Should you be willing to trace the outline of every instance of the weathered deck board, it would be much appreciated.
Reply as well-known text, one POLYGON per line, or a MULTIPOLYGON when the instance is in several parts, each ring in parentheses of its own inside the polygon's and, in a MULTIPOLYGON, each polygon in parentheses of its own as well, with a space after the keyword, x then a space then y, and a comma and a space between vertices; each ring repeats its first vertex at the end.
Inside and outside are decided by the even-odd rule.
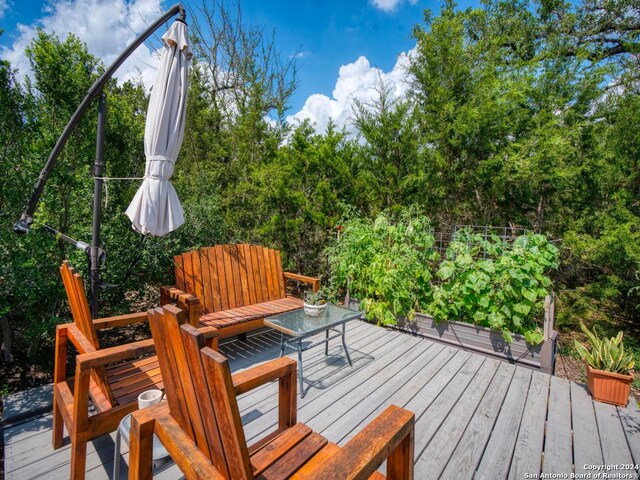
POLYGON ((556 377, 552 377, 550 382, 549 399, 549 406, 547 420, 547 427, 545 452, 542 470, 545 473, 569 474, 573 471, 571 429, 571 424, 569 420, 571 416, 570 391, 570 381, 556 377))
POLYGON ((547 411, 547 403, 549 384, 549 376, 534 371, 529 388, 514 452, 509 474, 510 479, 515 480, 526 478, 524 474, 539 474, 541 469, 541 462, 544 440, 545 422, 547 411))
MULTIPOLYGON (((330 436, 328 430, 333 423, 337 428, 335 434, 339 435, 342 430, 343 417, 348 413, 352 412, 360 414, 360 403, 371 402, 380 403, 379 396, 385 394, 388 389, 393 389, 397 369, 393 368, 393 362, 397 361, 401 361, 405 363, 403 369, 409 369, 412 361, 419 357, 421 353, 425 353, 423 349, 411 348, 402 357, 395 359, 382 370, 376 374, 367 378, 364 382, 354 389, 337 398, 332 404, 330 409, 323 412, 318 418, 315 423, 317 431, 326 436, 330 436)), ((427 353, 431 349, 426 349, 427 353)))
POLYGON ((636 402, 631 398, 626 408, 617 408, 630 449, 630 452, 636 465, 640 464, 640 410, 636 402))
POLYGON ((499 478, 505 478, 508 474, 525 404, 532 372, 522 368, 517 368, 492 432, 476 474, 476 478, 491 480, 499 478))
MULTIPOLYGON (((555 455, 566 463, 567 451, 575 454, 576 472, 581 471, 579 463, 619 463, 637 461, 640 454, 640 413, 633 403, 626 410, 594 403, 582 387, 526 369, 394 331, 386 330, 361 322, 351 322, 346 333, 355 366, 349 367, 338 342, 330 348, 328 357, 320 347, 304 353, 306 397, 298 400, 299 419, 334 442, 343 445, 387 406, 396 404, 414 411, 417 417, 415 440, 416 478, 486 478, 491 479, 524 478, 523 472, 540 473, 543 456, 548 462, 544 471, 551 467, 555 455)), ((6 480, 41 478, 52 480, 69 478, 69 443, 55 452, 51 447, 51 414, 4 430, 6 480)), ((239 404, 248 439, 254 440, 276 425, 277 387, 273 382, 240 397, 239 404)), ((247 342, 231 343, 220 347, 229 358, 233 370, 238 371, 279 356, 279 335, 270 330, 248 337, 247 342)), ((100 480, 112 478, 114 434, 88 443, 87 479, 100 480)), ((174 464, 156 473, 155 478, 162 480, 181 478, 181 473, 174 464)), ((123 445, 122 479, 127 475, 128 449, 123 445)))
POLYGON ((431 476, 438 478, 446 467, 450 458, 465 430, 486 392, 500 364, 497 360, 486 359, 438 430, 422 451, 416 451, 417 460, 415 466, 415 474, 417 478, 424 478, 431 476))
POLYGON ((596 402, 594 405, 596 418, 598 425, 598 429, 601 441, 603 460, 604 464, 617 465, 631 465, 633 461, 622 425, 619 418, 617 408, 612 405, 596 402))
POLYGON ((446 478, 471 479, 475 473, 496 420, 505 396, 507 392, 516 368, 505 363, 500 366, 472 419, 466 429, 456 448, 451 455, 451 458, 455 458, 456 462, 449 461, 441 477, 446 478))
POLYGON ((435 364, 430 360, 443 350, 444 346, 435 344, 425 350, 421 349, 414 349, 415 354, 409 362, 409 356, 405 359, 408 363, 398 372, 389 369, 392 373, 392 378, 385 384, 385 388, 379 388, 360 398, 351 394, 337 401, 332 408, 333 411, 337 403, 345 409, 339 417, 334 416, 333 420, 324 419, 326 427, 321 430, 322 434, 328 438, 333 438, 341 442, 345 434, 353 430, 362 420, 363 415, 376 410, 380 407, 385 408, 392 403, 396 404, 400 403, 394 394, 419 373, 423 379, 425 374, 423 367, 435 364))
MULTIPOLYGON (((312 378, 316 379, 321 377, 323 369, 334 374, 347 365, 343 355, 342 346, 336 344, 329 349, 330 356, 325 358, 324 351, 320 348, 316 348, 304 353, 303 359, 305 380, 312 378)), ((376 344, 384 338, 381 332, 369 329, 361 322, 352 323, 348 328, 348 335, 350 350, 354 350, 354 362, 362 363, 363 358, 358 349, 368 343, 376 344)), ((274 385, 264 385, 251 392, 251 396, 245 395, 239 397, 238 401, 241 412, 246 407, 252 406, 256 408, 254 398, 266 390, 275 391, 274 385)), ((236 372, 249 368, 257 363, 273 358, 273 350, 270 357, 263 357, 257 362, 251 363, 241 362, 241 368, 235 368, 236 363, 231 361, 236 372)), ((276 400, 270 396, 264 397, 274 402, 272 406, 275 410, 276 400)), ((279 335, 277 347, 279 353, 279 335)))
POLYGON ((451 367, 467 358, 465 354, 454 348, 450 347, 444 347, 434 358, 421 369, 415 370, 415 375, 383 403, 379 405, 364 418, 360 417, 359 423, 354 426, 347 422, 344 430, 340 432, 341 438, 335 437, 337 443, 343 444, 347 442, 387 407, 388 405, 393 404, 406 408, 407 403, 430 382, 437 375, 444 377, 454 374, 451 367), (445 368, 445 364, 451 370, 448 374, 445 368), (452 358, 458 353, 459 358, 452 358), (444 369, 443 373, 439 372, 444 369))
MULTIPOLYGON (((465 363, 455 377, 450 381, 437 398, 430 404, 428 408, 424 409, 415 404, 411 410, 415 413, 418 420, 424 417, 429 420, 416 423, 415 438, 415 451, 417 455, 424 451, 429 443, 438 431, 440 427, 448 417, 450 412, 459 400, 461 395, 469 384, 475 377, 483 364, 486 360, 485 358, 473 355, 465 363)), ((419 479, 422 476, 417 475, 419 479)))
POLYGON ((572 382, 570 389, 573 431, 574 451, 574 467, 575 473, 587 473, 590 471, 585 469, 585 465, 599 465, 603 464, 602 450, 600 442, 593 403, 591 398, 585 388, 572 382))
MULTIPOLYGON (((327 366, 317 371, 308 370, 309 374, 324 379, 325 375, 333 374, 338 380, 331 386, 332 396, 323 395, 324 389, 313 388, 309 389, 304 398, 298 400, 299 411, 298 416, 299 421, 307 423, 315 416, 331 407, 333 401, 359 385, 370 377, 383 370, 395 356, 404 354, 410 347, 411 343, 403 342, 402 333, 389 338, 381 336, 372 341, 363 342, 362 352, 366 354, 370 352, 376 355, 370 355, 371 360, 361 365, 355 354, 357 350, 352 348, 354 367, 349 367, 346 361, 342 361, 338 367, 327 366), (342 372, 345 376, 339 377, 342 372)), ((248 442, 251 443, 259 438, 264 433, 274 428, 277 422, 276 414, 278 397, 273 389, 274 394, 268 396, 255 404, 255 408, 264 414, 245 426, 245 434, 248 442)), ((254 399, 253 394, 248 394, 249 399, 254 399)))

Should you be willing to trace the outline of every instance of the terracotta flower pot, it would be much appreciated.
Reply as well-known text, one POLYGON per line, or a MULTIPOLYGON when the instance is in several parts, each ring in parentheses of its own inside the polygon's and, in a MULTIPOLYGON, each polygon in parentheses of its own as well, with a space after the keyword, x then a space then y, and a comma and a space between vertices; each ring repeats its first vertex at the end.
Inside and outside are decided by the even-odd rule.
POLYGON ((627 406, 629 398, 631 383, 633 379, 633 375, 625 375, 594 369, 587 364, 587 382, 589 390, 596 401, 622 406, 627 406))

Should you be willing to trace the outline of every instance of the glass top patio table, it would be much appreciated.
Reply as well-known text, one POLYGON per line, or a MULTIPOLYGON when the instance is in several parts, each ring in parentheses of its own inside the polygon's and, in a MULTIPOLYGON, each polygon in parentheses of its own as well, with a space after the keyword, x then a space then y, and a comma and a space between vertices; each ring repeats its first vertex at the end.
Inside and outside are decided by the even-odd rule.
POLYGON ((304 308, 264 318, 264 324, 281 332, 281 345, 280 356, 284 356, 285 346, 293 347, 297 350, 298 358, 298 378, 300 395, 304 397, 303 363, 302 352, 321 344, 325 344, 325 355, 328 355, 329 341, 340 336, 345 354, 350 366, 352 365, 345 337, 346 330, 345 326, 348 321, 359 319, 362 313, 334 305, 329 304, 319 316, 305 315, 304 308), (323 331, 327 332, 325 338, 318 341, 303 344, 303 340, 323 331), (285 340, 285 335, 295 337, 290 341, 285 340), (334 328, 342 324, 341 330, 334 328), (330 331, 336 334, 330 337, 330 331))
POLYGON ((324 311, 317 317, 310 316, 305 314, 303 309, 296 310, 273 316, 268 317, 264 319, 264 324, 290 336, 297 337, 306 337, 359 318, 362 314, 359 312, 331 304, 328 304, 324 311))

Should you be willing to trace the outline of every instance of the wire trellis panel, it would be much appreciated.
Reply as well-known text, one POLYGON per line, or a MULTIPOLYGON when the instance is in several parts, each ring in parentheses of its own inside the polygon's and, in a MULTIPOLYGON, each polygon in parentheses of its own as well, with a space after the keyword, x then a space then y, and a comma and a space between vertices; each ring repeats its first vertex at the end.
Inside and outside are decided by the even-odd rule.
MULTIPOLYGON (((436 242, 435 247, 441 254, 444 254, 458 232, 462 230, 466 230, 470 231, 472 235, 481 235, 484 242, 496 237, 507 243, 511 243, 518 237, 532 232, 524 227, 514 226, 469 225, 454 224, 449 231, 441 231, 433 233, 436 242)), ((486 257, 486 253, 483 247, 483 257, 486 257)))

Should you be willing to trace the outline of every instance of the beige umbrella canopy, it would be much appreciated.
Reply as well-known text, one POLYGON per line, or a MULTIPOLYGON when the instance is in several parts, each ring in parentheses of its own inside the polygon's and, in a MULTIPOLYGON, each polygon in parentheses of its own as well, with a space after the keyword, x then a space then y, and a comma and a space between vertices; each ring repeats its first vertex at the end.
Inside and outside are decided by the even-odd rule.
POLYGON ((174 165, 184 138, 185 119, 188 83, 188 61, 191 56, 188 43, 188 36, 186 24, 180 21, 175 21, 169 30, 162 38, 164 42, 160 65, 152 90, 147 114, 144 145, 146 158, 145 175, 142 183, 126 211, 134 229, 144 234, 162 236, 176 229, 184 223, 183 209, 170 179, 174 171, 174 165))

